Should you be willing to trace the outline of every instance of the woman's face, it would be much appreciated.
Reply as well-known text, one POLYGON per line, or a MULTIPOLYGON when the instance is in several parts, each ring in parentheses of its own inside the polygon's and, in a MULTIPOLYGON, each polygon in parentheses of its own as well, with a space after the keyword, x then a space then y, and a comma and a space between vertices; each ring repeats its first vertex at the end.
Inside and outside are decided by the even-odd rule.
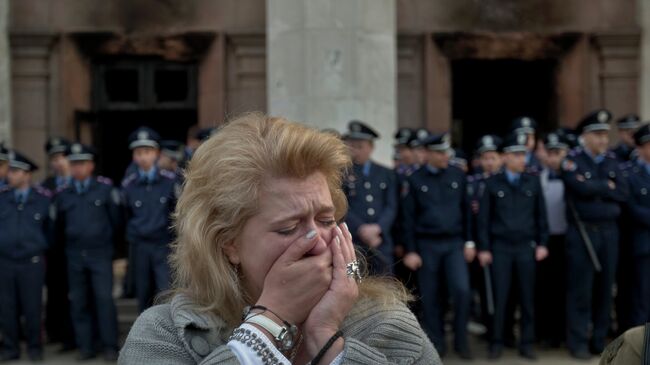
POLYGON ((272 178, 265 182, 265 187, 259 199, 259 212, 248 220, 235 244, 224 248, 231 263, 240 265, 245 287, 251 299, 256 300, 261 293, 266 275, 276 261, 290 245, 304 238, 309 231, 314 230, 318 233, 318 244, 306 255, 319 255, 326 251, 331 240, 332 228, 336 226, 334 205, 324 174, 317 172, 304 179, 282 178, 272 178))

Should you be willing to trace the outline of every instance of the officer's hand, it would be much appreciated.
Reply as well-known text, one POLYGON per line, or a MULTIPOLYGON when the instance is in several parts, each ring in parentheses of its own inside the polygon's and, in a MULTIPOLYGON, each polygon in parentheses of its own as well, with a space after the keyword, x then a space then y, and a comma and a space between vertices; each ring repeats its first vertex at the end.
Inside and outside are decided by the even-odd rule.
POLYGON ((537 246, 536 249, 535 255, 536 261, 541 261, 545 259, 548 255, 549 254, 548 249, 544 246, 537 246))
POLYGON ((577 175, 576 176, 576 180, 580 181, 578 182, 583 182, 585 181, 585 177, 583 175, 579 174, 577 175))
POLYGON ((476 258, 476 254, 477 254, 476 248, 472 247, 465 247, 464 250, 464 255, 466 262, 471 263, 476 258))
POLYGON ((614 181, 610 180, 608 180, 608 186, 611 190, 615 190, 616 188, 616 183, 614 181))
POLYGON ((478 214, 479 210, 479 202, 475 200, 472 200, 471 203, 471 210, 473 214, 478 214))
POLYGON ((422 265, 422 260, 420 256, 416 253, 412 252, 407 254, 406 255, 403 260, 404 265, 411 270, 414 271, 418 270, 422 265))
POLYGON ((376 248, 380 246, 383 242, 383 240, 381 236, 374 236, 376 237, 372 238, 370 242, 368 243, 369 247, 374 248, 376 248))
POLYGON ((404 255, 405 251, 403 245, 399 245, 399 244, 395 246, 394 251, 394 256, 398 258, 402 258, 404 255))
POLYGON ((492 256, 490 251, 480 251, 478 254, 478 259, 481 266, 486 266, 491 264, 492 262, 492 256))
POLYGON ((362 224, 358 229, 358 233, 359 237, 363 243, 367 244, 371 241, 373 236, 372 231, 372 229, 369 224, 362 224))

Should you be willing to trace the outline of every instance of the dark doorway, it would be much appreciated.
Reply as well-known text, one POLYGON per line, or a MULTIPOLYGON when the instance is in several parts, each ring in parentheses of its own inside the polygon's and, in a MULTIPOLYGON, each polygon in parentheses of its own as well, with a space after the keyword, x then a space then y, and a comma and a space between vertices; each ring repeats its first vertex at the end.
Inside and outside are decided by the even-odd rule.
POLYGON ((185 142, 188 129, 197 122, 196 91, 196 64, 190 63, 172 62, 154 58, 146 58, 124 59, 99 59, 95 64, 93 87, 94 119, 93 140, 98 151, 97 172, 118 182, 122 179, 125 171, 131 161, 131 153, 128 148, 128 135, 139 126, 147 126, 157 131, 163 139, 167 139, 185 142))
POLYGON ((554 129, 557 125, 556 115, 555 78, 556 61, 550 60, 525 61, 512 59, 494 60, 484 60, 467 59, 452 61, 452 107, 454 142, 472 155, 477 140, 483 135, 490 133, 502 136, 507 133, 511 122, 515 117, 526 115, 533 117, 538 123, 541 133, 554 129))

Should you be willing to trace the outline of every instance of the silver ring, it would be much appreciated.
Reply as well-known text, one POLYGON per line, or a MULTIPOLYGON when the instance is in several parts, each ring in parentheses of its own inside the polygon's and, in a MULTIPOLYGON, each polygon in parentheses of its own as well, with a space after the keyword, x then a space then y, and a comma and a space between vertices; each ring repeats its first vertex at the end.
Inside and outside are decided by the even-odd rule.
POLYGON ((358 260, 354 260, 346 265, 346 275, 349 277, 354 279, 357 283, 361 281, 361 273, 358 260))

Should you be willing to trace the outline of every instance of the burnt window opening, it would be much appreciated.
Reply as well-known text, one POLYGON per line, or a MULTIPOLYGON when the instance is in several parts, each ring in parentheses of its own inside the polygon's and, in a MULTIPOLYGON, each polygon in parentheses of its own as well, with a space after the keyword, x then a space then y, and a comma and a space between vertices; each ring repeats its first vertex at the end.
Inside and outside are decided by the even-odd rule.
POLYGON ((93 87, 95 107, 96 110, 125 110, 193 108, 196 104, 196 65, 192 63, 184 63, 167 61, 155 59, 124 59, 112 60, 101 60, 96 63, 93 87))

